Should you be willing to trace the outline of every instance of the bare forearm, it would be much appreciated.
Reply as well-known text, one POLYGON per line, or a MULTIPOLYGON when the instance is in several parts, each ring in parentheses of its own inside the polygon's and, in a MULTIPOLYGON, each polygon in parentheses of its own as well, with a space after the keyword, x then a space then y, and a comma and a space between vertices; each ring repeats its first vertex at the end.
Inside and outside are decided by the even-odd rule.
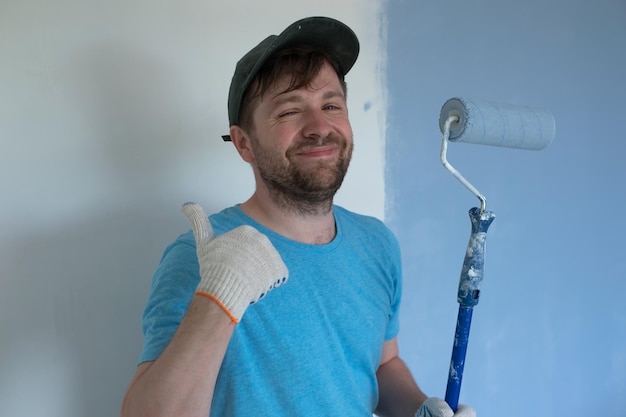
POLYGON ((414 417, 416 412, 427 397, 418 386, 406 364, 398 356, 381 365, 377 372, 377 376, 379 387, 379 402, 375 412, 378 416, 385 417, 414 417))
POLYGON ((176 415, 182 417, 208 416, 216 380, 226 350, 234 328, 230 319, 216 303, 202 296, 195 296, 188 311, 172 340, 160 357, 154 362, 141 365, 129 387, 122 405, 121 417, 152 417, 176 415))

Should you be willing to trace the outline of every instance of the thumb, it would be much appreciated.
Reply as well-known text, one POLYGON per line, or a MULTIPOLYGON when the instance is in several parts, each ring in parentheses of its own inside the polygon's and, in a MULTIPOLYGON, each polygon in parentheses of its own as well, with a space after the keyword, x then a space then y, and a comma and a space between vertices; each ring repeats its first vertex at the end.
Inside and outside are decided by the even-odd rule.
POLYGON ((204 241, 209 241, 213 239, 214 233, 211 225, 206 214, 201 206, 194 202, 188 202, 183 204, 181 210, 187 217, 191 226, 197 243, 204 241))

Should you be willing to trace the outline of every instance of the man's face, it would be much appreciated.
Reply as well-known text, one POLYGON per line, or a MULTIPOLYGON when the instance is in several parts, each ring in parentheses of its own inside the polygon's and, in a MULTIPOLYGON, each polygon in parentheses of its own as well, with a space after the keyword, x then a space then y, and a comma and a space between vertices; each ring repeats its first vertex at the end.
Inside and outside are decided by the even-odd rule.
POLYGON ((351 126, 349 122, 345 96, 339 80, 333 68, 327 62, 309 86, 284 93, 289 83, 289 78, 285 77, 274 86, 262 97, 253 113, 253 122, 254 128, 251 134, 251 148, 254 158, 251 162, 259 175, 272 194, 280 194, 279 198, 311 204, 330 201, 340 186, 346 173, 351 157, 353 145, 351 126))

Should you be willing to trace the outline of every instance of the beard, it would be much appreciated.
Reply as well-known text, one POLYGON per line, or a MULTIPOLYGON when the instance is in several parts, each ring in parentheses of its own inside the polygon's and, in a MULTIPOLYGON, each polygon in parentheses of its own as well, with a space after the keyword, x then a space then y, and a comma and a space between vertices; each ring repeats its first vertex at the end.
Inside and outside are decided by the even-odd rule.
POLYGON ((340 187, 346 175, 351 158, 353 148, 352 141, 348 142, 344 137, 333 135, 315 142, 309 138, 302 138, 296 141, 287 150, 284 156, 275 152, 271 148, 260 145, 257 137, 252 137, 255 154, 256 167, 261 179, 267 187, 272 199, 280 208, 300 215, 313 214, 324 214, 331 210, 334 196, 340 187), (335 145, 339 149, 338 157, 331 160, 323 159, 318 160, 304 166, 297 164, 295 156, 300 152, 312 146, 324 146, 331 144, 335 145))

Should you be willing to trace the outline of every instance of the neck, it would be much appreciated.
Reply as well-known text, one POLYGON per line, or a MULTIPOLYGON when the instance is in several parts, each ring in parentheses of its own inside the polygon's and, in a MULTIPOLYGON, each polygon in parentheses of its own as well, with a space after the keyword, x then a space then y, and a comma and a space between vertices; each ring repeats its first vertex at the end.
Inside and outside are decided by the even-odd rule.
POLYGON ((239 206, 250 217, 272 230, 288 238, 299 242, 311 244, 326 244, 333 240, 336 234, 334 215, 332 209, 332 201, 307 206, 305 210, 297 209, 292 205, 285 205, 279 204, 268 194, 264 195, 257 190, 250 199, 239 206))

